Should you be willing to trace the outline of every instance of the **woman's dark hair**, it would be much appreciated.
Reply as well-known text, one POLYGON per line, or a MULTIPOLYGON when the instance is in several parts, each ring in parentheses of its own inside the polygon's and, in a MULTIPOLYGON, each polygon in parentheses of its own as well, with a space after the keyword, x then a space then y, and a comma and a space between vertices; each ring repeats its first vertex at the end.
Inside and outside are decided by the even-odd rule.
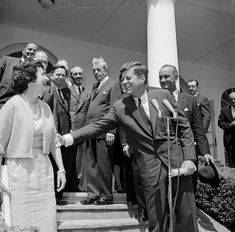
POLYGON ((44 68, 41 62, 39 61, 24 61, 26 62, 22 62, 17 65, 13 67, 12 84, 12 86, 13 90, 17 93, 21 93, 25 91, 28 87, 28 84, 32 82, 35 82, 37 77, 36 76, 37 71, 38 67, 44 68))

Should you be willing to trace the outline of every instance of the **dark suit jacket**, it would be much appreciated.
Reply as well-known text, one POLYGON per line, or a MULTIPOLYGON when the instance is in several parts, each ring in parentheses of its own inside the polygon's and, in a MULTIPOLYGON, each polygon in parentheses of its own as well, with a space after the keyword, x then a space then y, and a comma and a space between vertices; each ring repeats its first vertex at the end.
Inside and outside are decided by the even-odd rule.
POLYGON ((63 98, 62 100, 58 93, 57 87, 52 83, 48 92, 44 93, 43 100, 48 103, 52 111, 55 122, 55 125, 58 133, 63 134, 69 133, 71 128, 71 123, 69 109, 70 111, 70 106, 71 92, 69 88, 62 88, 64 100, 63 98))
POLYGON ((210 125, 211 116, 210 107, 210 103, 207 97, 206 97, 202 95, 198 94, 195 98, 196 98, 197 104, 199 107, 202 119, 204 130, 205 128, 205 132, 207 132, 210 125))
POLYGON ((11 87, 12 79, 13 68, 14 66, 19 64, 20 60, 20 58, 11 57, 7 56, 4 56, 0 61, 0 109, 5 103, 5 102, 13 96, 15 95, 15 93, 11 87))
MULTIPOLYGON (((48 91, 49 92, 44 93, 43 100, 48 103, 52 111, 55 123, 56 128, 58 133, 63 134, 61 135, 66 134, 70 132, 71 128, 70 111, 69 113, 70 107, 71 90, 68 87, 61 89, 63 93, 63 98, 60 97, 57 87, 52 83, 51 84, 51 85, 48 91)), ((76 164, 75 160, 76 154, 77 153, 73 152, 73 147, 62 147, 61 150, 63 162, 66 173, 66 178, 67 180, 65 188, 63 191, 70 191, 70 189, 75 188, 76 184, 77 184, 76 169, 76 164)), ((53 168, 54 166, 54 170, 55 182, 57 177, 56 172, 57 171, 55 163, 52 160, 53 168)), ((62 192, 56 192, 57 197, 59 200, 62 196, 62 192)), ((55 183, 55 188, 56 186, 56 181, 55 183)))
POLYGON ((226 147, 230 145, 230 144, 235 142, 235 126, 231 127, 230 124, 234 120, 233 118, 231 110, 231 106, 227 106, 223 108, 222 107, 218 120, 218 126, 222 129, 224 130, 224 134, 223 138, 224 146, 226 147))
MULTIPOLYGON (((87 116, 87 123, 89 124, 95 122, 106 114, 107 114, 109 110, 112 106, 114 102, 118 100, 120 98, 121 94, 120 84, 117 82, 115 82, 110 79, 108 79, 102 84, 96 93, 95 95, 93 91, 90 96, 90 102, 88 111, 87 116)), ((107 134, 103 133, 105 134, 99 134, 97 138, 105 138, 107 134)), ((116 134, 116 130, 117 129, 109 131, 111 132, 115 134, 116 134)))
MULTIPOLYGON (((172 163, 173 167, 177 167, 182 164, 183 160, 192 159, 196 159, 195 155, 193 135, 188 121, 178 104, 174 100, 169 91, 160 89, 156 90, 150 91, 148 93, 152 131, 145 124, 137 108, 133 98, 130 96, 126 97, 115 102, 110 112, 108 113, 100 120, 71 133, 74 138, 74 143, 77 143, 81 141, 96 137, 100 134, 108 131, 120 125, 122 126, 126 133, 129 142, 137 159, 141 160, 142 157, 155 156, 161 160, 167 165, 167 138, 166 123, 164 118, 158 118, 158 112, 151 103, 151 99, 156 98, 165 116, 171 116, 169 111, 162 103, 163 99, 168 99, 172 104, 178 113, 178 132, 179 142, 182 146, 182 150, 179 148, 179 154, 177 154, 177 150, 175 144, 175 136, 176 134, 173 128, 173 123, 171 123, 171 136, 170 141, 171 145, 172 163)), ((141 171, 144 176, 146 172, 150 175, 148 168, 143 161, 141 171)), ((158 180, 156 175, 149 179, 150 185, 156 184, 158 180)))
POLYGON ((82 93, 80 94, 78 94, 74 86, 73 85, 69 87, 71 91, 70 110, 71 124, 72 130, 75 130, 81 128, 81 127, 86 125, 86 117, 89 105, 90 99, 90 94, 88 90, 83 87, 82 88, 82 93))
POLYGON ((187 94, 179 93, 178 98, 178 102, 185 114, 190 123, 193 132, 195 143, 196 141, 200 154, 201 155, 210 154, 210 150, 207 137, 205 131, 203 127, 202 120, 199 108, 197 105, 195 98, 191 95, 187 94))

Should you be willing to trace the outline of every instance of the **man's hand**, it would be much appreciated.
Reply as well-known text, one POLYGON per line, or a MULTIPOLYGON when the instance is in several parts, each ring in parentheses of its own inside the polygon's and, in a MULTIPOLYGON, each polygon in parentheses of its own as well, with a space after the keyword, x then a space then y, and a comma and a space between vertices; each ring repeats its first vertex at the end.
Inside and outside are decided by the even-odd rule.
POLYGON ((56 140, 57 144, 59 144, 60 147, 64 145, 65 145, 65 140, 63 136, 58 133, 57 132, 56 138, 57 142, 56 140))
POLYGON ((185 160, 182 164, 181 167, 184 171, 185 170, 184 176, 185 175, 189 175, 193 174, 196 170, 196 167, 193 161, 189 160, 185 160))
POLYGON ((235 120, 233 120, 230 124, 231 127, 234 127, 235 125, 235 120))
POLYGON ((122 146, 123 154, 129 158, 130 158, 130 154, 129 145, 127 144, 125 144, 122 146))
POLYGON ((57 192, 59 192, 64 188, 66 183, 66 179, 65 172, 58 172, 57 175, 57 192))
POLYGON ((205 154, 204 157, 206 160, 207 164, 211 163, 210 162, 214 163, 214 158, 209 154, 205 154))
POLYGON ((10 194, 6 186, 1 182, 0 183, 0 193, 5 192, 9 194, 10 194))
POLYGON ((112 145, 114 143, 115 139, 115 135, 112 133, 107 133, 106 136, 106 141, 108 145, 112 145))

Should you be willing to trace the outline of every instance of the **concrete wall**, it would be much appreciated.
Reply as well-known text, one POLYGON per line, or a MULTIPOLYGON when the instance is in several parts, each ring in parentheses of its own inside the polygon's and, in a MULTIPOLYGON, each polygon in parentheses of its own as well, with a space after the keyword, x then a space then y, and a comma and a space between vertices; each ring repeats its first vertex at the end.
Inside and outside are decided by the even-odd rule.
POLYGON ((81 66, 84 70, 85 75, 86 79, 85 86, 91 88, 92 84, 95 80, 92 73, 92 68, 91 61, 93 57, 103 56, 109 65, 111 78, 115 78, 118 79, 119 71, 120 66, 124 63, 131 60, 138 60, 146 64, 146 55, 126 50, 118 49, 110 47, 98 45, 96 44, 68 38, 44 32, 40 32, 35 30, 31 30, 24 28, 20 28, 12 25, 0 24, 0 33, 1 37, 0 42, 0 51, 2 49, 10 44, 25 42, 33 42, 49 50, 59 59, 63 58, 68 60, 70 67, 77 65, 81 66))
MULTIPOLYGON (((10 44, 25 42, 33 42, 51 51, 58 59, 62 58, 67 59, 71 67, 77 65, 81 66, 84 70, 85 74, 85 86, 90 89, 94 82, 94 78, 92 72, 91 60, 94 56, 98 57, 103 56, 108 63, 110 68, 110 74, 111 78, 116 79, 118 78, 120 65, 131 60, 138 60, 146 64, 146 54, 137 53, 127 50, 114 48, 110 47, 68 38, 45 32, 41 32, 36 30, 30 30, 26 28, 22 28, 12 25, 0 24, 0 33, 1 37, 0 44, 0 56, 1 54, 1 50, 10 44)), ((232 74, 226 71, 204 66, 180 61, 180 75, 186 80, 194 78, 199 80, 201 93, 209 98, 214 100, 215 114, 216 122, 220 111, 220 99, 223 91, 231 87, 231 78, 232 74)), ((216 133, 218 146, 218 158, 224 160, 223 146, 222 141, 222 130, 218 128, 216 123, 216 133)))

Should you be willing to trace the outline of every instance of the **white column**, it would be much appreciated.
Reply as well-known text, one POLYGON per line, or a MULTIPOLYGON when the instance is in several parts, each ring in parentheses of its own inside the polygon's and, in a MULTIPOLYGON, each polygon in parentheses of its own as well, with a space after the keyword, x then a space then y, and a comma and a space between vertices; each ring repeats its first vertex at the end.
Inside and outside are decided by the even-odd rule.
MULTIPOLYGON (((178 70, 178 63, 177 42, 176 38, 175 17, 174 6, 175 0, 147 0, 147 38, 148 66, 149 72, 148 79, 150 87, 160 87, 158 75, 160 69, 162 65, 167 64, 175 65, 178 70)), ((176 87, 179 89, 179 79, 176 87)))

